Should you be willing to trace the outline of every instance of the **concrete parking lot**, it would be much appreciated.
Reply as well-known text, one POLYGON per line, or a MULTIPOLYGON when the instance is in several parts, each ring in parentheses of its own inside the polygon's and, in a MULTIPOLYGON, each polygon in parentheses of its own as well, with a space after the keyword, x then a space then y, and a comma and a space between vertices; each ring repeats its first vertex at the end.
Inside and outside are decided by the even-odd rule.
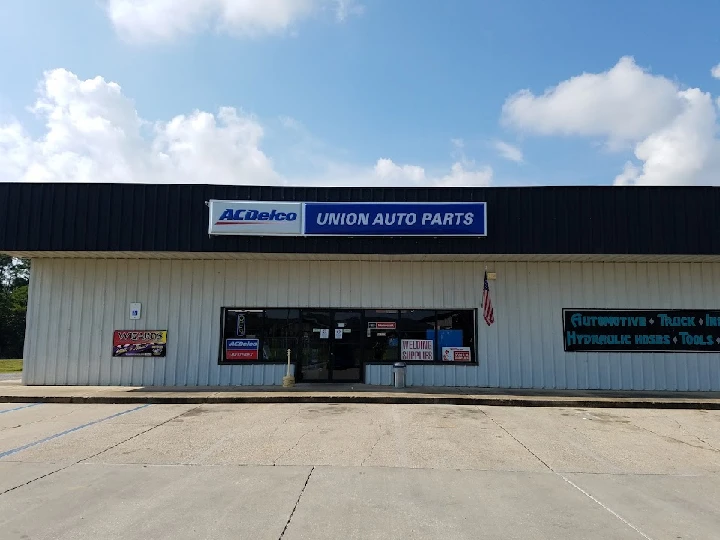
POLYGON ((720 539, 720 412, 618 409, 518 408, 429 405, 314 405, 291 404, 208 405, 77 405, 0 403, 0 538, 7 539, 199 539, 497 539, 720 539))

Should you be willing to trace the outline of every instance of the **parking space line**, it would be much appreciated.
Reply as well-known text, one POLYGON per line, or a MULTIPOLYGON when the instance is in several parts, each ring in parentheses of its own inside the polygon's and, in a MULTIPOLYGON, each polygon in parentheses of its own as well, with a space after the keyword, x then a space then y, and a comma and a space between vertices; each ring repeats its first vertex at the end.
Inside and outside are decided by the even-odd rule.
POLYGON ((20 410, 25 409, 39 405, 41 404, 39 403, 33 403, 31 404, 22 406, 10 409, 4 410, 0 410, 0 414, 3 414, 20 410))
POLYGON ((33 442, 24 445, 4 452, 0 452, 0 459, 4 458, 30 448, 50 441, 80 430, 118 417, 150 406, 150 404, 145 404, 140 406, 103 418, 81 425, 33 442))
POLYGON ((562 474, 552 471, 570 485, 614 516, 626 525, 634 530, 644 538, 647 540, 654 540, 613 510, 604 504, 599 500, 566 477, 562 474))
POLYGON ((507 429, 486 412, 484 409, 480 408, 481 412, 497 426, 524 448, 528 452, 552 473, 560 478, 565 482, 593 501, 616 518, 639 534, 647 540, 653 540, 653 539, 609 507, 604 504, 599 500, 566 477, 562 474, 554 470, 548 463, 543 460, 534 452, 507 429))

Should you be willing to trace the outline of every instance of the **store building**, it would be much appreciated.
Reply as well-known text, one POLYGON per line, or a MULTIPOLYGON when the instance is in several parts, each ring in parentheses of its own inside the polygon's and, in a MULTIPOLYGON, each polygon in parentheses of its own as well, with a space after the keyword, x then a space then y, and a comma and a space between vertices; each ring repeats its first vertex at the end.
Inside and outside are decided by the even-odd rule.
POLYGON ((358 382, 389 386, 393 361, 406 360, 408 385, 523 388, 720 391, 720 188, 539 187, 535 188, 317 188, 184 185, 0 183, 0 252, 32 259, 23 383, 34 385, 136 385, 140 386, 279 385, 285 372, 288 348, 298 382, 358 382), (493 316, 488 325, 482 300, 486 271, 493 316))

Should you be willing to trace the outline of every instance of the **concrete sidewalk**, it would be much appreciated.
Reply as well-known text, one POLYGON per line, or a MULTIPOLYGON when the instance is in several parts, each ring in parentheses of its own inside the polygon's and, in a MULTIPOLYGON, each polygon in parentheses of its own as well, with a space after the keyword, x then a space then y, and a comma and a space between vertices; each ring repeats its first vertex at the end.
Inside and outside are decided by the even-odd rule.
POLYGON ((514 390, 489 388, 413 387, 401 389, 358 384, 336 385, 317 385, 299 384, 292 388, 271 387, 143 387, 91 386, 23 386, 19 380, 0 381, 0 403, 37 403, 176 404, 228 403, 357 403, 482 405, 493 406, 625 408, 692 409, 720 410, 720 392, 634 392, 581 390, 571 391, 547 390, 514 390))

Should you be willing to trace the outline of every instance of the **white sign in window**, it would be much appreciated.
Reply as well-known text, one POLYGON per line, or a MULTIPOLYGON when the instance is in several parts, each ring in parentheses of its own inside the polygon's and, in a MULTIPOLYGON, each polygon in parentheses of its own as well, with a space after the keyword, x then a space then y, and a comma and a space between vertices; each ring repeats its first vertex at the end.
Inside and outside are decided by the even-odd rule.
POLYGON ((471 362, 471 351, 469 347, 442 347, 442 360, 445 362, 471 362))
POLYGON ((401 360, 406 361, 434 361, 434 340, 405 340, 405 339, 401 341, 401 360))

